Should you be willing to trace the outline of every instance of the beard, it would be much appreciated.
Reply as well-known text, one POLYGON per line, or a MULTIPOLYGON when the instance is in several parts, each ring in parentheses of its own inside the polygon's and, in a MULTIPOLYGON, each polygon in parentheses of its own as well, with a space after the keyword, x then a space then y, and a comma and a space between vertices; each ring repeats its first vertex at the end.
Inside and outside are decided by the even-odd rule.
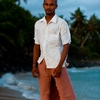
POLYGON ((46 12, 47 15, 51 15, 55 13, 56 12, 46 12))
POLYGON ((52 11, 48 9, 49 10, 45 10, 45 11, 47 15, 51 15, 55 13, 55 11, 52 11))

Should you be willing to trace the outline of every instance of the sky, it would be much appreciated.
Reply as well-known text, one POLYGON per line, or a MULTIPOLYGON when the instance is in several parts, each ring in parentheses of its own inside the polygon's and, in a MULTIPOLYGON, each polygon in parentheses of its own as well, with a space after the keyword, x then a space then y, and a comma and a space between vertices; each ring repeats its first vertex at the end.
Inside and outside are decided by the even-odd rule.
MULTIPOLYGON (((58 0, 58 8, 56 9, 56 13, 58 16, 63 15, 63 17, 69 20, 71 16, 71 13, 74 13, 78 8, 78 6, 86 17, 87 15, 87 19, 88 19, 92 16, 91 15, 95 14, 100 20, 100 0, 58 0)), ((31 14, 35 16, 39 16, 39 14, 45 14, 44 10, 42 6, 43 2, 43 0, 27 0, 27 3, 23 2, 25 0, 21 0, 21 6, 25 8, 25 9, 30 11, 31 14)))

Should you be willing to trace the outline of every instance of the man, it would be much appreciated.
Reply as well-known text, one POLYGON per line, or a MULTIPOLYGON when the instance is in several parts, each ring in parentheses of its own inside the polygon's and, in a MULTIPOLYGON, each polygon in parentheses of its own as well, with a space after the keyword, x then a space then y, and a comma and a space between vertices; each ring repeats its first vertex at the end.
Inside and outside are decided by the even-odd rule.
POLYGON ((70 42, 71 42, 69 29, 67 23, 62 19, 55 14, 55 11, 58 6, 57 4, 57 0, 44 0, 43 4, 43 8, 44 8, 46 14, 42 19, 38 20, 35 24, 35 39, 34 37, 35 42, 33 52, 33 64, 32 73, 33 77, 37 78, 38 77, 40 88, 40 96, 41 100, 76 100, 76 98, 70 81, 67 70, 66 69, 66 60, 68 53, 69 46, 70 42), (38 61, 38 65, 37 67, 37 63, 38 61), (55 85, 54 83, 55 81, 55 85), (53 86, 52 84, 53 82, 53 86), (55 87, 56 85, 56 89, 55 87), (58 94, 57 92, 58 90, 58 94))

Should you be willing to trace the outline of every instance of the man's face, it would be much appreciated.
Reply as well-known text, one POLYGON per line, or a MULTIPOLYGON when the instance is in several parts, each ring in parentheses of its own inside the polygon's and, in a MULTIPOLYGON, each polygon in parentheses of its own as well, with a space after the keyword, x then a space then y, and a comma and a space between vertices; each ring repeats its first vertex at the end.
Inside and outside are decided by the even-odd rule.
POLYGON ((56 0, 44 0, 43 7, 47 15, 51 15, 51 14, 55 13, 55 9, 57 8, 56 0))

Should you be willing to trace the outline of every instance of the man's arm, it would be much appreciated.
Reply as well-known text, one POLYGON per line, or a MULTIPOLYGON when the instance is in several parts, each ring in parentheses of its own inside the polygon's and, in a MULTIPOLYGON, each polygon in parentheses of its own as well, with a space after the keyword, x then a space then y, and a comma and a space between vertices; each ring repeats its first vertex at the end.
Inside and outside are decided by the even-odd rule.
POLYGON ((37 63, 38 58, 40 53, 40 45, 34 44, 33 51, 33 59, 32 72, 33 77, 37 78, 36 77, 38 76, 37 63))
POLYGON ((36 64, 40 53, 40 45, 34 44, 33 51, 33 65, 36 64))
POLYGON ((69 44, 65 44, 63 49, 60 61, 58 65, 55 69, 53 73, 54 75, 54 77, 59 77, 60 76, 63 63, 66 58, 67 54, 68 56, 69 44))

